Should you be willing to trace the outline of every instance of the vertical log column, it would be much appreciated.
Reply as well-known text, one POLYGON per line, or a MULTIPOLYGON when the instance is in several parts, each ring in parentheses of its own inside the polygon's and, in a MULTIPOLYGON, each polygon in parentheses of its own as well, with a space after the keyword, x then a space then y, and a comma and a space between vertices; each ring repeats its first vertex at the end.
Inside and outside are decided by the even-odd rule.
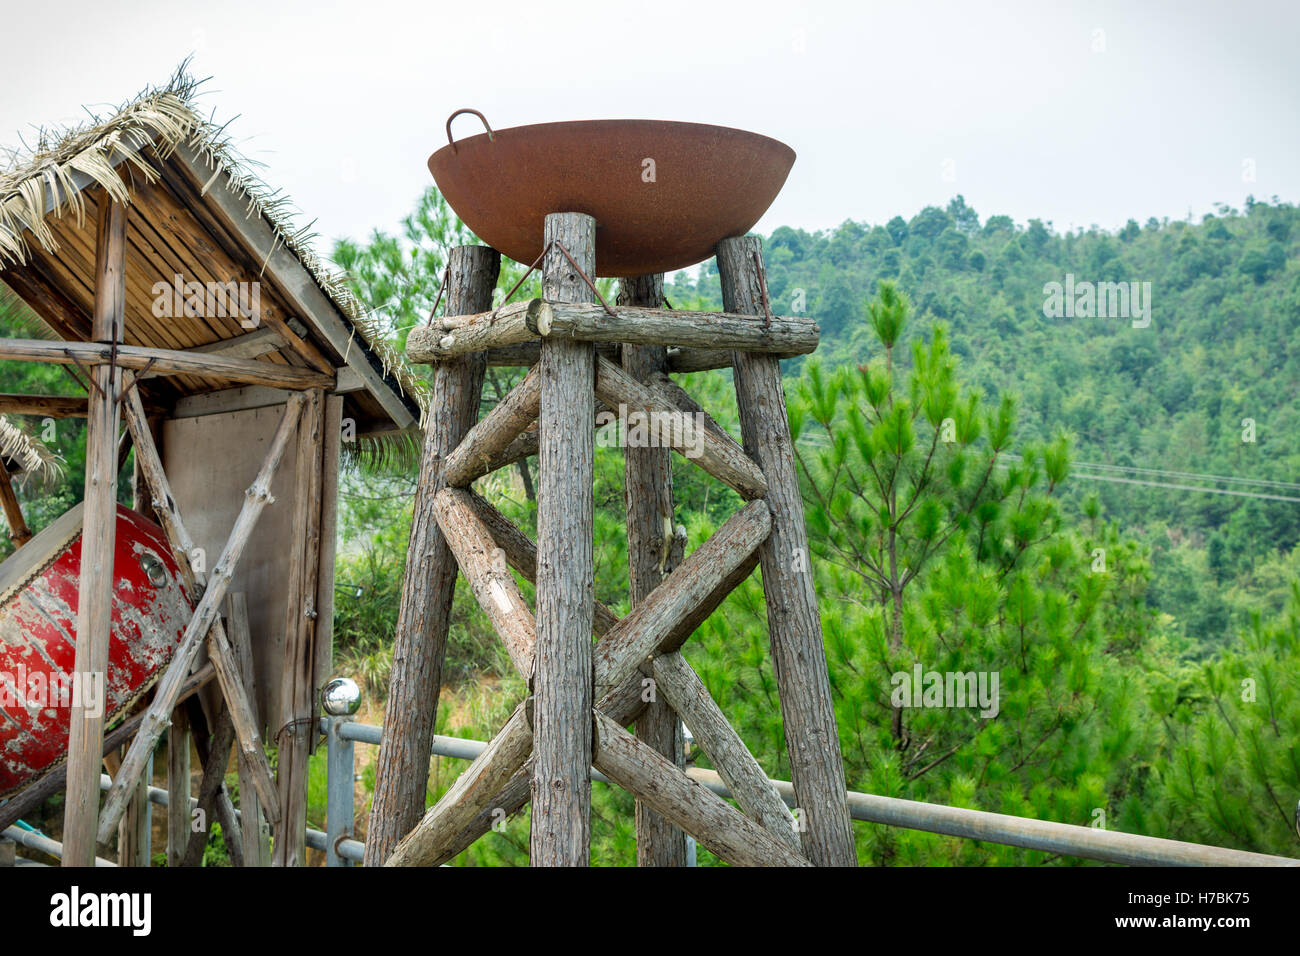
MULTIPOLYGON (((437 523, 434 497, 443 487, 442 462, 477 420, 486 360, 482 352, 438 363, 418 483, 397 627, 389 693, 363 865, 380 866, 424 813, 428 772, 457 566, 437 523)), ((484 245, 453 248, 448 261, 447 315, 477 314, 489 310, 500 267, 500 254, 484 245)))
MULTIPOLYGON (((120 372, 115 366, 96 365, 91 373, 92 388, 88 400, 85 481, 74 680, 85 690, 93 679, 106 692, 113 585, 115 539, 120 372)), ((104 711, 101 706, 97 716, 82 707, 73 706, 71 714, 64 835, 63 866, 93 866, 98 826, 104 711)), ((105 198, 100 207, 97 239, 92 338, 101 343, 121 342, 124 320, 127 207, 105 198)))
POLYGON ((320 549, 324 435, 324 392, 316 388, 306 393, 307 400, 298 423, 298 442, 294 477, 292 539, 287 545, 291 549, 280 702, 281 718, 276 743, 278 748, 277 785, 281 816, 276 826, 272 861, 274 866, 300 866, 304 864, 309 750, 317 728, 310 719, 314 713, 315 640, 320 549))
MULTIPOLYGON (((672 569, 670 557, 674 525, 671 449, 667 447, 625 447, 625 489, 630 597, 633 608, 647 597, 672 569)), ((686 835, 639 799, 635 803, 637 857, 639 866, 687 866, 686 835)), ((657 691, 652 702, 635 720, 635 734, 677 766, 684 766, 684 744, 681 719, 657 691)), ((618 301, 620 305, 660 308, 663 304, 663 274, 654 274, 621 280, 618 301)), ((666 370, 666 347, 623 345, 622 366, 638 382, 647 382, 652 375, 666 370)))
MULTIPOLYGON (((595 353, 592 343, 546 338, 541 347, 542 386, 539 419, 539 488, 537 594, 537 634, 533 717, 535 761, 532 783, 531 860, 533 866, 588 866, 590 842, 590 771, 592 755, 593 486, 595 353)), ((550 302, 592 302, 595 296, 556 243, 562 244, 588 278, 595 274, 595 220, 582 213, 555 213, 545 217, 544 241, 549 247, 544 260, 544 295, 550 302)))
MULTIPOLYGON (((767 501, 772 513, 772 531, 759 550, 768 617, 771 652, 777 682, 805 855, 816 865, 856 866, 856 854, 847 803, 845 783, 799 486, 778 359, 767 354, 735 352, 733 356, 735 383, 744 447, 760 466, 769 486, 767 501)), ((762 316, 761 242, 754 236, 722 240, 716 250, 725 310, 762 316)))

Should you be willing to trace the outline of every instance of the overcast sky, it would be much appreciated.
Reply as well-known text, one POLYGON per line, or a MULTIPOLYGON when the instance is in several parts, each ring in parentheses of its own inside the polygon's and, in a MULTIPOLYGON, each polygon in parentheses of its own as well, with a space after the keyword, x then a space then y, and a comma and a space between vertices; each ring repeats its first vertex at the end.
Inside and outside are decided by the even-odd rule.
MULTIPOLYGON (((628 117, 699 121, 746 128, 782 139, 799 153, 788 184, 759 227, 831 228, 847 218, 879 223, 961 194, 981 214, 1052 220, 1058 228, 1203 214, 1219 201, 1240 207, 1247 194, 1300 200, 1300 2, 1282 2, 855 2, 518 2, 327 2, 138 0, 114 3, 67 0, 57 6, 5 3, 4 15, 7 77, 0 96, 0 144, 13 145, 34 126, 78 119, 83 104, 106 107, 164 79, 191 52, 194 74, 210 77, 202 103, 231 130, 244 154, 265 164, 264 178, 290 195, 324 239, 394 229, 430 180, 426 157, 444 142, 443 122, 458 107, 476 106, 497 128, 557 120, 628 117)), ((475 132, 473 117, 464 117, 463 136, 475 132)))

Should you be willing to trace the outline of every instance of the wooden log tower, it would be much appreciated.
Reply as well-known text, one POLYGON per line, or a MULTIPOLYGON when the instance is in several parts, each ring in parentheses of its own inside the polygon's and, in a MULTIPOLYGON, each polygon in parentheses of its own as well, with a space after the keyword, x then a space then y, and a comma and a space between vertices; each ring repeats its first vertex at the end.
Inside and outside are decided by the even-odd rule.
POLYGON ((580 867, 589 863, 591 767, 635 796, 640 865, 685 865, 685 833, 723 859, 738 865, 856 865, 855 849, 778 359, 815 350, 819 328, 808 318, 771 315, 758 239, 726 239, 716 247, 726 312, 694 313, 663 308, 662 275, 623 279, 615 308, 595 299, 595 220, 567 211, 546 216, 542 299, 489 310, 497 255, 481 246, 454 249, 449 274, 476 280, 454 297, 448 314, 410 332, 409 360, 436 365, 436 389, 418 489, 393 681, 398 709, 385 724, 366 858, 367 865, 439 865, 460 851, 532 799, 531 863, 580 867), (631 612, 621 619, 593 598, 593 416, 598 403, 672 423, 659 434, 676 451, 739 493, 747 503, 689 555, 673 520, 670 448, 626 448, 626 494, 631 612), (792 814, 679 650, 705 618, 760 564, 797 809, 792 814), (439 802, 420 816, 454 576, 460 569, 528 686, 528 697, 439 802), (540 454, 537 545, 469 487, 475 479, 533 452, 540 454), (734 371, 744 445, 738 443, 669 378, 669 372, 730 366, 734 371), (737 798, 739 810, 692 780, 682 769, 683 720, 737 798), (532 366, 516 388, 475 425, 484 365, 532 366), (526 605, 511 569, 536 584, 536 614, 526 605))

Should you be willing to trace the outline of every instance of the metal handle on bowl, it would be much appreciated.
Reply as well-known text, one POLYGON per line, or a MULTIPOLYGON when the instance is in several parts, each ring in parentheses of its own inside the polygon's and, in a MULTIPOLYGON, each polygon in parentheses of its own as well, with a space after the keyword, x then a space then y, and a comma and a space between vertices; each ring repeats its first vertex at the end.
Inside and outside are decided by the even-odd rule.
POLYGON ((488 134, 490 141, 494 141, 494 133, 485 117, 480 111, 469 108, 462 108, 452 113, 449 117, 446 124, 446 130, 448 141, 454 151, 457 151, 456 143, 453 141, 451 129, 452 121, 459 115, 468 113, 477 116, 483 124, 488 134))

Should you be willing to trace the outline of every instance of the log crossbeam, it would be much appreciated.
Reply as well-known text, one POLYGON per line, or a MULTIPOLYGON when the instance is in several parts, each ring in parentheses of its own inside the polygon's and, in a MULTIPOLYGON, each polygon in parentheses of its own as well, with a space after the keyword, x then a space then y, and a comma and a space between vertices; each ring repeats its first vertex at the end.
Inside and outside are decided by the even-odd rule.
MULTIPOLYGON (((739 583, 734 572, 745 566, 766 536, 771 521, 765 503, 753 502, 736 514, 680 564, 634 611, 609 627, 594 649, 595 688, 601 692, 596 712, 612 712, 622 718, 628 711, 628 699, 636 700, 641 690, 640 663, 651 655, 675 651, 690 633, 682 634, 680 625, 703 611, 711 612, 723 598, 717 594, 722 585, 739 583)), ((472 774, 465 788, 453 788, 426 815, 390 858, 389 865, 425 865, 446 850, 460 832, 474 820, 528 759, 532 749, 527 713, 519 711, 464 774, 472 774)), ((503 529, 505 560, 525 574, 536 567, 536 551, 521 532, 503 529)), ((469 493, 463 493, 465 506, 479 515, 491 506, 469 493)), ((491 523, 512 527, 505 518, 491 523)), ((636 747, 655 752, 637 740, 636 747)), ((697 836, 707 847, 709 839, 697 836)))
POLYGON ((411 330, 407 342, 408 359, 418 363, 434 362, 465 353, 523 346, 538 339, 557 339, 598 343, 670 346, 717 351, 716 361, 722 361, 721 349, 791 356, 815 351, 821 330, 812 318, 799 316, 773 316, 769 324, 764 317, 732 312, 687 311, 627 306, 615 307, 611 316, 601 304, 535 299, 529 302, 509 304, 494 312, 438 320, 411 330))

